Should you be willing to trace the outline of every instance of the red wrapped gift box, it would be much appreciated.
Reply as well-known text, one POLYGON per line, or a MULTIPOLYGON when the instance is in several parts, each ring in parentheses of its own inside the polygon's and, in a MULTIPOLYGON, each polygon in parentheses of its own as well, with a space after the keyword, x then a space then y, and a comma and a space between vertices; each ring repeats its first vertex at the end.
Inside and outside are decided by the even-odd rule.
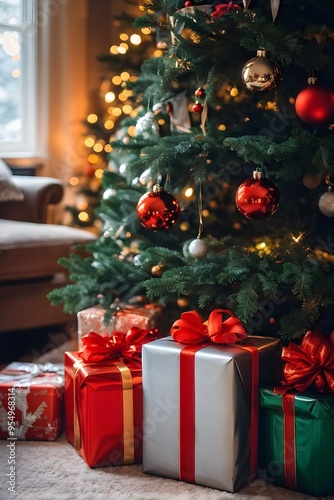
POLYGON ((66 434, 67 438, 90 467, 97 467, 130 463, 140 463, 142 459, 142 371, 141 366, 130 366, 110 360, 98 365, 85 366, 77 352, 65 352, 65 390, 66 434), (122 370, 124 370, 132 388, 126 389, 127 381, 122 381, 122 370), (133 438, 130 430, 124 430, 129 427, 129 423, 124 421, 127 417, 133 424, 133 438), (128 397, 122 394, 127 392, 132 392, 128 397))
POLYGON ((143 344, 156 339, 159 334, 156 329, 146 330, 133 327, 125 334, 116 331, 112 337, 104 336, 91 332, 83 337, 84 351, 65 352, 65 396, 66 430, 67 438, 90 467, 94 467, 138 463, 142 462, 142 430, 143 418, 141 349, 143 344))
POLYGON ((56 440, 64 426, 64 366, 47 363, 43 365, 30 363, 13 362, 0 372, 0 439, 14 438, 21 440, 56 440))

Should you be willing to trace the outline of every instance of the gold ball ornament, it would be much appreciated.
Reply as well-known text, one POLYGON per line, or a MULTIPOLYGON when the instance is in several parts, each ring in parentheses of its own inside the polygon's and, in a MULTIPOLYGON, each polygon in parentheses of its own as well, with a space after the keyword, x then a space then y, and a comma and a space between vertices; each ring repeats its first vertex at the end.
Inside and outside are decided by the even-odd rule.
POLYGON ((188 299, 184 297, 181 297, 177 299, 177 304, 180 308, 184 308, 188 307, 189 303, 189 300, 188 299))
POLYGON ((208 246, 206 241, 202 239, 198 238, 190 242, 188 250, 191 257, 199 259, 204 258, 207 254, 208 250, 208 246))
POLYGON ((242 71, 242 81, 248 90, 254 93, 261 93, 270 92, 274 90, 281 80, 281 72, 276 62, 266 55, 266 51, 261 49, 257 51, 257 55, 245 64, 242 71))
POLYGON ((158 264, 153 266, 152 265, 151 272, 154 276, 158 276, 158 277, 162 276, 162 275, 164 271, 164 265, 162 264, 158 264))
POLYGON ((322 213, 324 215, 328 217, 334 217, 334 191, 330 190, 321 195, 321 196, 318 203, 319 209, 322 213))

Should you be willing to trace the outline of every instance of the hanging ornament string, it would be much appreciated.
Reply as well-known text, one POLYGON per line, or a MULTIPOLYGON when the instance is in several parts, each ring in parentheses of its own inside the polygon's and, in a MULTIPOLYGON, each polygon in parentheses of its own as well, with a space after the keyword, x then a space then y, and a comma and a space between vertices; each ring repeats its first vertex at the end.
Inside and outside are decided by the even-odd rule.
POLYGON ((202 189, 202 183, 200 180, 199 185, 198 205, 199 217, 199 225, 197 238, 199 239, 201 238, 204 227, 203 222, 203 216, 202 212, 203 208, 202 189))
POLYGON ((203 217, 202 213, 203 209, 202 188, 202 184, 200 180, 199 183, 198 205, 199 217, 199 225, 197 238, 190 243, 188 248, 189 254, 192 257, 198 259, 204 258, 207 254, 208 250, 208 245, 206 241, 201 238, 204 226, 203 221, 203 217))

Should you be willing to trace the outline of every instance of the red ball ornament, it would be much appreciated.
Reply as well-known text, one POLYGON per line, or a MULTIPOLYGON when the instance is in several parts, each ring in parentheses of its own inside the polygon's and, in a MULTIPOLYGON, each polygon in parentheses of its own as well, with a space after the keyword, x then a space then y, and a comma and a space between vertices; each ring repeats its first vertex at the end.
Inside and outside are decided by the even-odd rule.
POLYGON ((185 1, 184 6, 187 7, 191 7, 193 4, 194 3, 190 0, 186 0, 188 1, 185 1))
POLYGON ((201 103, 198 102, 193 105, 192 110, 197 113, 200 113, 203 109, 203 107, 201 103))
POLYGON ((181 212, 179 204, 175 197, 163 190, 163 188, 157 184, 153 187, 153 191, 147 193, 142 196, 137 203, 136 212, 140 223, 147 229, 153 230, 154 231, 170 229, 179 219, 181 212))
POLYGON ((275 213, 278 207, 280 195, 278 190, 275 184, 269 180, 264 178, 264 175, 262 171, 257 170, 253 172, 253 177, 248 179, 241 184, 237 190, 236 195, 236 205, 238 209, 246 218, 254 220, 261 220, 266 218, 275 213))
POLYGON ((202 87, 199 87, 194 93, 196 97, 202 97, 204 95, 205 91, 202 87))
POLYGON ((317 84, 317 79, 311 76, 308 80, 309 86, 302 90, 298 95, 295 101, 295 109, 298 116, 305 123, 315 126, 330 123, 334 120, 334 92, 330 89, 322 85, 317 84))

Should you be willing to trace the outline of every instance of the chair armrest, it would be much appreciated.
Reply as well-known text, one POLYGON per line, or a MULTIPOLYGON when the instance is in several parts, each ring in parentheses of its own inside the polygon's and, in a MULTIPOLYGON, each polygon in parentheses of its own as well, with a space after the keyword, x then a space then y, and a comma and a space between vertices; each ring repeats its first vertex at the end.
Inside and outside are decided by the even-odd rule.
POLYGON ((21 201, 11 201, 0 203, 0 217, 6 219, 42 223, 47 223, 47 209, 49 205, 60 203, 64 193, 64 189, 61 181, 55 178, 48 177, 28 176, 17 176, 13 175, 10 180, 24 193, 24 199, 21 201))

